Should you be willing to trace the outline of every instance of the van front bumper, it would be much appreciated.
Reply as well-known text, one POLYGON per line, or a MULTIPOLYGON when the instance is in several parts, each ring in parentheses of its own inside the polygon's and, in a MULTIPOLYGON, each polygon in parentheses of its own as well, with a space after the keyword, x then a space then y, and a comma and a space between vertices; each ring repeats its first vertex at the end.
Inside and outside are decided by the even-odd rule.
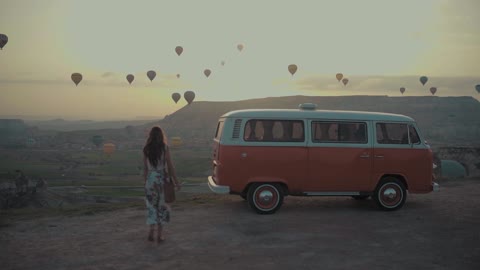
POLYGON ((229 186, 225 186, 217 185, 213 179, 213 177, 212 176, 208 176, 208 185, 211 190, 215 193, 220 194, 229 194, 230 192, 230 188, 229 186))

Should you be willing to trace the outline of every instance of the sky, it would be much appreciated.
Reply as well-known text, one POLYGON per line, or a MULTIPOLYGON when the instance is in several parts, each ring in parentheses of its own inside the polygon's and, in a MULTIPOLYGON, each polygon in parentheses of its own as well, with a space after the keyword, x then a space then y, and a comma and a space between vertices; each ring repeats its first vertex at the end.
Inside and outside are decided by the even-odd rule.
POLYGON ((176 105, 170 96, 175 92, 182 94, 190 89, 196 93, 195 101, 229 101, 278 96, 301 95, 339 96, 344 95, 378 95, 401 96, 400 87, 406 87, 405 96, 430 96, 429 87, 437 87, 437 96, 471 96, 480 100, 480 95, 475 89, 475 85, 480 84, 480 30, 477 12, 480 8, 480 0, 362 0, 300 0, 296 1, 256 0, 231 1, 227 0, 182 1, 144 0, 133 1, 121 0, 0 0, 0 33, 7 35, 10 40, 0 52, 0 117, 23 115, 71 119, 113 120, 163 116, 174 112, 187 104, 183 97, 176 105), (77 87, 69 77, 76 72, 82 73, 83 79, 77 87), (335 79, 335 73, 342 73, 349 81, 346 87, 335 79), (146 75, 147 70, 155 70, 158 76, 151 82, 146 75), (299 67, 292 77, 287 68, 292 63, 299 67), (417 79, 421 76, 429 76, 429 81, 423 87, 417 79), (175 52, 175 46, 182 46, 184 50, 179 57, 175 52), (128 73, 136 77, 130 86, 126 79, 128 73), (206 68, 212 71, 208 79, 203 73, 206 68), (244 45, 242 52, 237 49, 238 43, 244 45))

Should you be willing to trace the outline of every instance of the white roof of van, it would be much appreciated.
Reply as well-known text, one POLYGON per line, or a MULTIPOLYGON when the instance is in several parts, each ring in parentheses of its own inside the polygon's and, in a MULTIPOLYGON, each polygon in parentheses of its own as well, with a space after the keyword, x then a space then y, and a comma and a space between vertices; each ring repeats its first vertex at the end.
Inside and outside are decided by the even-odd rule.
POLYGON ((290 109, 249 109, 247 110, 241 110, 231 111, 221 116, 221 117, 256 118, 277 118, 294 119, 317 118, 345 120, 364 120, 397 121, 405 121, 410 122, 415 120, 405 115, 377 112, 355 111, 327 110, 312 110, 290 109))

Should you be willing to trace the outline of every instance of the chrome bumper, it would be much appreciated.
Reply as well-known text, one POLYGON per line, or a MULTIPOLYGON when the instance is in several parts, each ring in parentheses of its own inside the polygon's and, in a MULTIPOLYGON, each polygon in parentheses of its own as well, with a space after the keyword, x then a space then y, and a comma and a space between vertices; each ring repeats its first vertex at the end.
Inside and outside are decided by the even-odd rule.
POLYGON ((208 185, 211 190, 215 193, 220 194, 229 194, 230 192, 230 188, 229 186, 225 186, 217 185, 214 181, 212 177, 213 176, 208 176, 208 185))
POLYGON ((434 192, 438 192, 440 188, 439 184, 435 182, 432 183, 433 189, 434 192))

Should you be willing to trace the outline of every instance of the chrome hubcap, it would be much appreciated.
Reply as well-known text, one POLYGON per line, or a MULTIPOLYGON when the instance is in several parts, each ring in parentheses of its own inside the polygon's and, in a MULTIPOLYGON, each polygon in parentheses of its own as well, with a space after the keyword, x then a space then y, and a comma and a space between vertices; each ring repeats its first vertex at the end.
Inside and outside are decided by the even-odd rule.
POLYGON ((387 190, 386 188, 383 194, 384 196, 385 197, 390 199, 394 199, 397 195, 397 191, 396 193, 395 189, 391 188, 387 188, 387 190))
POLYGON ((259 199, 260 199, 262 203, 269 203, 272 199, 273 197, 273 193, 272 192, 268 190, 263 190, 265 191, 261 191, 261 193, 259 195, 259 199))

